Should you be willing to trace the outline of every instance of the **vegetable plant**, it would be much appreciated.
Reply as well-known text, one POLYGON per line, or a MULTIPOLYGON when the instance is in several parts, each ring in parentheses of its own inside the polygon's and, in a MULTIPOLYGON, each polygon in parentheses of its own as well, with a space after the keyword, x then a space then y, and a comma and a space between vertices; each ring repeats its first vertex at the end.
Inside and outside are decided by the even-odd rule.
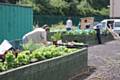
POLYGON ((23 51, 19 53, 16 59, 17 64, 20 65, 24 65, 29 63, 30 62, 30 58, 29 53, 31 52, 27 51, 23 51))
POLYGON ((31 60, 33 59, 42 60, 46 58, 42 55, 43 50, 40 48, 35 50, 30 54, 31 60))
POLYGON ((56 33, 52 36, 51 37, 52 40, 55 41, 61 40, 61 34, 62 33, 58 32, 56 33))
POLYGON ((73 31, 67 32, 64 34, 69 35, 83 35, 81 36, 89 35, 93 35, 93 37, 96 33, 95 30, 81 30, 77 31, 73 31))
POLYGON ((16 66, 15 56, 12 51, 8 51, 6 55, 5 56, 5 63, 6 63, 8 68, 11 68, 16 66))
POLYGON ((41 43, 37 44, 33 43, 31 40, 27 43, 22 45, 22 46, 24 50, 28 50, 32 51, 37 49, 41 47, 41 46, 45 46, 41 43))
POLYGON ((52 46, 43 47, 39 47, 39 48, 32 51, 28 50, 23 51, 18 53, 17 57, 16 58, 12 51, 8 51, 5 56, 5 61, 4 62, 0 62, 0 72, 5 71, 5 70, 20 66, 28 64, 31 62, 36 62, 34 60, 40 61, 41 60, 47 59, 59 56, 65 55, 72 52, 73 51, 77 49, 70 49, 64 46, 55 47, 57 46, 53 45, 50 45, 52 46))
POLYGON ((0 72, 7 70, 7 66, 2 62, 0 62, 0 72))

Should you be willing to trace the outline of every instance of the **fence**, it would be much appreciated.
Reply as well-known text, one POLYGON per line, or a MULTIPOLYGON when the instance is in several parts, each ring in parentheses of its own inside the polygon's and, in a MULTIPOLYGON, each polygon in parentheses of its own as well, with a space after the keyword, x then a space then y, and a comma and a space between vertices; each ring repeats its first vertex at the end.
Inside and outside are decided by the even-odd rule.
POLYGON ((32 30, 33 18, 33 13, 31 7, 26 7, 10 4, 0 3, 0 42, 4 40, 4 39, 11 40, 22 38, 23 35, 28 32, 32 30))
MULTIPOLYGON (((65 25, 65 23, 68 17, 66 16, 57 16, 43 15, 33 15, 34 24, 39 23, 40 27, 41 26, 45 24, 52 25, 52 24, 56 24, 62 21, 65 25)), ((78 24, 80 20, 80 18, 83 18, 85 16, 74 16, 76 17, 72 16, 73 23, 74 25, 78 25, 78 24)), ((108 16, 93 16, 95 19, 95 21, 99 21, 98 22, 104 19, 109 18, 108 16)))

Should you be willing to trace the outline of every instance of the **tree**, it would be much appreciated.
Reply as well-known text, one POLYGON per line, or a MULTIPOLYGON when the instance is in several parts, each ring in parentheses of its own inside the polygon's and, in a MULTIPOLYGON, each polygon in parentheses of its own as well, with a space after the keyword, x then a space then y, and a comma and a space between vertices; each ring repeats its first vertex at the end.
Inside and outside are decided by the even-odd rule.
POLYGON ((89 4, 93 6, 92 7, 96 9, 107 8, 107 6, 111 3, 109 1, 111 0, 86 0, 89 2, 87 3, 91 3, 89 4), (100 5, 100 3, 101 3, 101 4, 100 5))
POLYGON ((57 14, 64 15, 64 11, 67 10, 68 5, 69 7, 68 3, 63 0, 50 0, 50 4, 56 12, 57 14))
POLYGON ((16 4, 16 2, 20 1, 18 0, 0 0, 0 2, 5 3, 11 3, 16 4))
MULTIPOLYGON (((107 7, 109 4, 109 0, 21 0, 19 1, 21 5, 26 4, 24 5, 29 5, 33 7, 34 14, 50 15, 58 15, 73 16, 79 15, 86 16, 91 16, 98 15, 107 16, 109 13, 109 9, 107 7), (101 3, 103 4, 100 4, 101 3)), ((16 0, 12 0, 14 1, 16 0)))

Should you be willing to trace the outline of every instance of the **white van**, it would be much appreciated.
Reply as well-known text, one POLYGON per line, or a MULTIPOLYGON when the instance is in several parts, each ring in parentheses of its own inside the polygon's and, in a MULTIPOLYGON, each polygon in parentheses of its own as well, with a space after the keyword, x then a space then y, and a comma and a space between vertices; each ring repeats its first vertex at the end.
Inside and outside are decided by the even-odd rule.
POLYGON ((101 28, 102 30, 106 30, 106 27, 109 25, 107 24, 111 24, 114 31, 118 33, 119 35, 120 33, 120 19, 106 19, 102 21, 101 21, 100 25, 101 23, 101 28))

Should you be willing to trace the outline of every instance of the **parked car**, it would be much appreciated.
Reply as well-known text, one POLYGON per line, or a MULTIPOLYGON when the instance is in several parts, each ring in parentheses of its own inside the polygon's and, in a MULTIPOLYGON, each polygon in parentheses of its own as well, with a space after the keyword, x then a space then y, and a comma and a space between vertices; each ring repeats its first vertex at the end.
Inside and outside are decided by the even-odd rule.
POLYGON ((101 28, 102 30, 106 30, 106 27, 108 27, 108 24, 111 24, 113 31, 118 32, 116 33, 120 34, 120 19, 106 19, 102 21, 101 21, 100 25, 101 23, 101 28))

